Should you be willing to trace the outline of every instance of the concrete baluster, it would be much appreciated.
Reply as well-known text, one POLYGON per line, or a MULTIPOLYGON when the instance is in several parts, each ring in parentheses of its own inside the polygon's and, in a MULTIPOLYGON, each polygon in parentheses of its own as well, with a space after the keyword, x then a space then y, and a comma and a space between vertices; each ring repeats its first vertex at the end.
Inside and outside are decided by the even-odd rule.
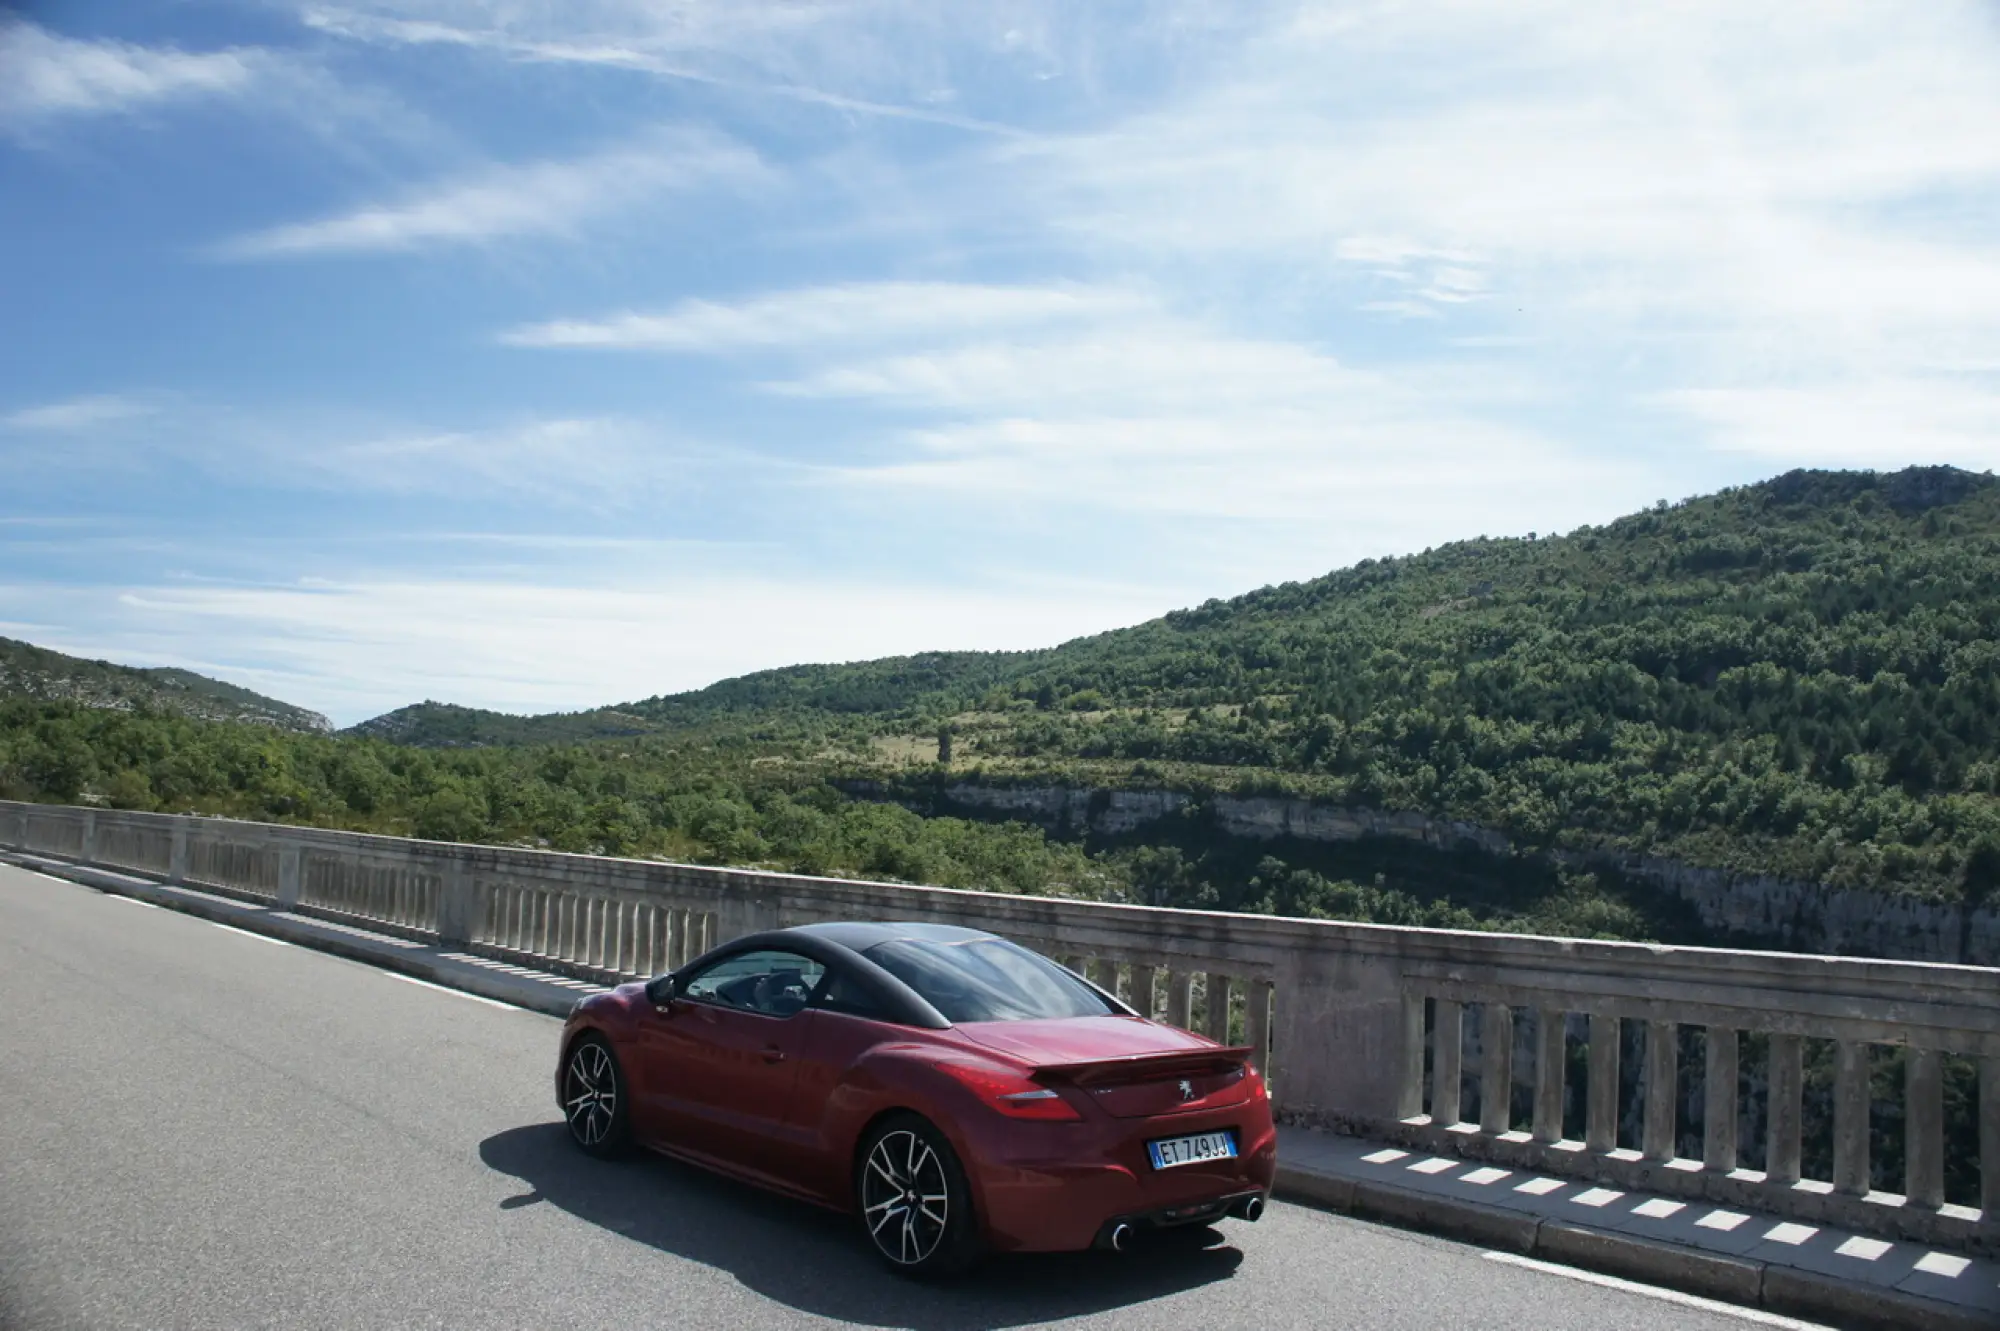
POLYGON ((1943 1113, 1942 1056, 1937 1050, 1913 1048, 1907 1051, 1905 1121, 1906 1178, 1904 1191, 1909 1206, 1936 1209, 1943 1204, 1943 1113))
POLYGON ((303 852, 299 846, 293 845, 283 847, 280 852, 278 880, 277 908, 282 911, 292 911, 297 907, 302 889, 303 852))
POLYGON ((1566 1067, 1565 1014, 1559 1010, 1542 1007, 1537 1013, 1536 1083, 1532 1130, 1534 1139, 1543 1143, 1553 1143, 1562 1139, 1566 1067))
POLYGON ((1167 1024, 1187 1030, 1191 1024, 1191 1002, 1192 977, 1189 972, 1176 968, 1169 970, 1167 977, 1167 989, 1165 1005, 1165 1020, 1167 1024))
POLYGON ((1772 1035, 1769 1039, 1766 1172, 1766 1182, 1774 1186, 1789 1187, 1800 1180, 1802 1121, 1802 1045, 1800 1037, 1793 1035, 1772 1035))
POLYGON ((1207 978, 1207 992, 1206 1035, 1222 1044, 1230 1044, 1230 1029, 1232 977, 1224 973, 1209 971, 1207 978))
POLYGON ((1271 1047, 1271 1005, 1273 994, 1273 984, 1269 979, 1259 978, 1250 981, 1245 990, 1245 1043, 1256 1051, 1252 1058, 1253 1065, 1259 1070, 1268 1086, 1274 1082, 1275 1074, 1273 1054, 1271 1047))
POLYGON ((1103 991, 1116 995, 1118 987, 1119 967, 1116 961, 1104 958, 1096 958, 1089 964, 1089 980, 1103 991))
POLYGON ((1585 1144, 1589 1151, 1603 1153, 1616 1149, 1619 1108, 1620 1055, 1622 1020, 1616 1016, 1594 1013, 1589 1017, 1586 1127, 1585 1144))
POLYGON ((1424 1114, 1424 1095, 1425 999, 1418 991, 1405 989, 1401 997, 1400 1050, 1400 1065, 1394 1114, 1398 1120, 1409 1121, 1424 1114))
POLYGON ((1482 1004, 1482 1034, 1481 1109, 1480 1124, 1483 1132, 1497 1135, 1511 1130, 1511 1105, 1513 1054, 1513 1020, 1510 1005, 1489 1000, 1482 1004))
POLYGON ((2000 1241, 2000 1056, 1989 1055, 1980 1059, 1978 1080, 1979 1160, 1981 1187, 1982 1228, 1988 1239, 2000 1241))
POLYGON ((1141 1016, 1151 1019, 1156 1015, 1155 998, 1155 970, 1153 966, 1134 964, 1130 971, 1131 991, 1130 1004, 1141 1016))
POLYGON ((1462 1098, 1462 1054, 1463 1050, 1462 1005, 1454 1000, 1440 998, 1434 1000, 1430 1118, 1433 1125, 1448 1128, 1460 1122, 1462 1098))
POLYGON ((1851 1196, 1865 1196, 1870 1189, 1870 1089, 1867 1045, 1857 1041, 1839 1040, 1835 1045, 1833 1186, 1836 1192, 1851 1196))
POLYGON ((1646 1080, 1642 1130, 1642 1153, 1648 1160, 1665 1161, 1675 1158, 1677 1143, 1678 1026, 1673 1021, 1655 1021, 1647 1022, 1646 1080))
POLYGON ((1709 1026, 1705 1034, 1704 1139, 1704 1164, 1708 1170, 1724 1173, 1733 1172, 1738 1166, 1739 1074, 1739 1032, 1731 1027, 1709 1026))

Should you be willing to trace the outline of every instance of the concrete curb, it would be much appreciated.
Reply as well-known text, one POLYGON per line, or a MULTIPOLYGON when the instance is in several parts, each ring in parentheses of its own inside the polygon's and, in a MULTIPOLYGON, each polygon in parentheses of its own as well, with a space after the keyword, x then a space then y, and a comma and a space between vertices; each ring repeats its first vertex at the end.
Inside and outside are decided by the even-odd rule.
MULTIPOLYGON (((1280 1164, 1274 1193, 1286 1200, 1708 1297, 1865 1331, 1994 1331, 1987 1316, 1902 1292, 1843 1281, 1794 1268, 1704 1253, 1682 1246, 1554 1221, 1475 1202, 1280 1164)), ((372 938, 266 907, 225 900, 119 873, 18 853, 0 853, 2 862, 548 1015, 565 1017, 579 996, 561 987, 436 956, 431 948, 372 938)))
POLYGON ((1832 1278, 1795 1268, 1701 1252, 1688 1247, 1544 1219, 1474 1202, 1280 1164, 1274 1193, 1283 1199, 1410 1229, 1468 1240, 1498 1249, 1693 1294, 1860 1331, 1994 1331, 1987 1314, 1896 1291, 1832 1278))
POLYGON ((304 917, 280 913, 273 908, 219 899, 191 889, 184 891, 130 875, 9 852, 0 856, 2 862, 217 923, 252 932, 550 1016, 566 1017, 580 995, 562 987, 440 957, 431 948, 366 937, 304 917))

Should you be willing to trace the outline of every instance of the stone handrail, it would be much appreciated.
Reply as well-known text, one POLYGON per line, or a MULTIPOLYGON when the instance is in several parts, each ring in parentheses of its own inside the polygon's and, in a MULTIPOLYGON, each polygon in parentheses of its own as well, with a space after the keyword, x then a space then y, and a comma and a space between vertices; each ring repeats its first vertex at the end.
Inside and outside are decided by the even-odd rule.
POLYGON ((1283 1118, 1533 1170, 1733 1203, 1925 1241, 1988 1250, 2000 1248, 2000 971, 1978 967, 1487 934, 1131 906, 446 843, 230 820, 0 802, 0 846, 130 872, 439 946, 611 984, 668 970, 715 944, 760 929, 835 919, 914 919, 982 927, 1057 957, 1152 1015, 1256 1047, 1283 1118), (1949 1059, 1975 1080, 1980 1206, 1947 1201, 1945 1083, 1949 1059), (1808 1070, 1831 1054, 1831 1178, 1804 1179, 1808 1070), (1900 1143, 1872 1130, 1871 1050, 1901 1048, 1903 1083, 1881 1119, 1901 1122, 1900 1143), (1902 1146, 1903 1192, 1870 1191, 1870 1150, 1902 1146))

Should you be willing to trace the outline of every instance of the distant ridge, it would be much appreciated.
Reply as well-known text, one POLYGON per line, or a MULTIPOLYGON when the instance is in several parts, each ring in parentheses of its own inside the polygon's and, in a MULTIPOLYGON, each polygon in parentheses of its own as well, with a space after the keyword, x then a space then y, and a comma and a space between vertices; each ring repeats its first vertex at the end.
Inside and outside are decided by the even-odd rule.
POLYGON ((0 696, 71 702, 98 708, 171 712, 199 719, 260 724, 298 733, 331 733, 331 725, 326 716, 240 687, 178 668, 136 668, 74 657, 17 640, 0 638, 0 696))

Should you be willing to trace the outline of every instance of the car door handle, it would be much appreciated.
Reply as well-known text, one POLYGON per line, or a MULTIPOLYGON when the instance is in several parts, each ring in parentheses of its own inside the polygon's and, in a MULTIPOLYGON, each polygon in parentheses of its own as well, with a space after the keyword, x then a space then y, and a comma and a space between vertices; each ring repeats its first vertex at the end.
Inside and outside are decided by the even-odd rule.
POLYGON ((763 1060, 768 1063, 777 1063, 783 1061, 786 1056, 783 1050, 773 1044, 763 1049, 763 1060))

